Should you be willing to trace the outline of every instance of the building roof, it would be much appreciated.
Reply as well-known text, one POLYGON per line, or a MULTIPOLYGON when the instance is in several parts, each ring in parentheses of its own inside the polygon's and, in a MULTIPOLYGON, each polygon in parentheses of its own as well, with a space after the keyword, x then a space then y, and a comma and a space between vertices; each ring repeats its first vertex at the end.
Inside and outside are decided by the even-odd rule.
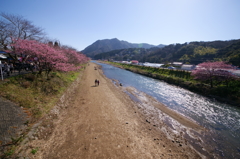
POLYGON ((7 57, 4 55, 0 54, 0 58, 2 59, 6 59, 7 57))
POLYGON ((195 66, 195 65, 183 64, 182 67, 191 67, 195 66))
POLYGON ((138 61, 137 60, 133 60, 130 62, 134 62, 138 63, 138 61))
POLYGON ((174 65, 182 65, 184 63, 180 62, 173 62, 174 65))
POLYGON ((165 64, 156 63, 152 63, 146 62, 142 64, 145 66, 156 67, 160 67, 165 64))

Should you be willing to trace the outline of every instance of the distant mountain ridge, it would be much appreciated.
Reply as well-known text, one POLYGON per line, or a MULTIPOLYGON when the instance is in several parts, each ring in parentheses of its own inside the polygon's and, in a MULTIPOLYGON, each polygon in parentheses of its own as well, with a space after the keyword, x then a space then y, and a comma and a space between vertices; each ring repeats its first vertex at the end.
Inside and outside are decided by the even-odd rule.
POLYGON ((144 48, 148 49, 154 47, 156 47, 161 48, 165 46, 165 45, 162 44, 158 45, 157 46, 145 43, 140 43, 138 44, 134 43, 130 43, 126 41, 120 40, 116 39, 118 38, 112 38, 114 39, 110 39, 98 40, 81 51, 83 53, 90 57, 93 57, 98 54, 111 51, 114 50, 122 49, 133 48, 144 48))

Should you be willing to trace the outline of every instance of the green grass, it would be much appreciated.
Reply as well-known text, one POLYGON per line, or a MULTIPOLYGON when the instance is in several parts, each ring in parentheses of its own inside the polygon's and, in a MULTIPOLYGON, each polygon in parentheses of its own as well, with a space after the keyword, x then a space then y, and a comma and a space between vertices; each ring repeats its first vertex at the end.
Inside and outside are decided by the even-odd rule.
POLYGON ((33 74, 29 74, 11 77, 0 83, 0 96, 8 99, 16 103, 20 106, 24 108, 25 112, 35 120, 41 117, 45 114, 49 112, 55 104, 56 104, 60 97, 69 86, 79 75, 81 71, 76 72, 51 72, 48 78, 43 74, 41 75, 33 74))
POLYGON ((5 151, 5 156, 11 156, 15 151, 15 147, 12 148, 6 152, 5 151))
POLYGON ((38 149, 38 147, 36 148, 31 150, 31 152, 33 155, 37 153, 38 149))

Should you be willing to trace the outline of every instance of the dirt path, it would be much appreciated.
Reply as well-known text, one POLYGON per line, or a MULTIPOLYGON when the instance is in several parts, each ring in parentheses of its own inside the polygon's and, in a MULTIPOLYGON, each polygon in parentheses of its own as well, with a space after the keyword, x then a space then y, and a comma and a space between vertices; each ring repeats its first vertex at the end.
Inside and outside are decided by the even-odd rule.
POLYGON ((86 69, 77 90, 74 95, 71 105, 56 117, 52 117, 54 122, 47 122, 40 127, 42 128, 37 130, 38 136, 26 144, 25 143, 26 149, 21 152, 23 157, 36 158, 69 158, 74 159, 113 158, 131 158, 129 159, 138 158, 144 159, 149 158, 201 158, 195 151, 189 148, 187 144, 180 144, 169 140, 163 132, 159 131, 155 125, 154 126, 148 123, 141 112, 134 106, 134 102, 124 93, 119 89, 108 79, 103 76, 100 69, 94 71, 95 64, 91 63, 86 69), (95 87, 94 82, 95 78, 100 80, 100 85, 95 87), (37 153, 35 155, 31 154, 31 150, 38 149, 37 153))

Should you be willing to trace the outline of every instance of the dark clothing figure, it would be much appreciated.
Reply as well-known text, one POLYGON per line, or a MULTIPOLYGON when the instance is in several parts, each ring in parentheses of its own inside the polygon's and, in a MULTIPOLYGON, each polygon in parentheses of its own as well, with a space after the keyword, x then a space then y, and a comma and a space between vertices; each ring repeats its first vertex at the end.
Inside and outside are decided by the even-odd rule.
POLYGON ((99 87, 99 85, 100 81, 98 80, 97 82, 99 87))
POLYGON ((4 72, 8 73, 7 74, 8 77, 10 74, 10 64, 9 66, 7 62, 5 62, 4 65, 4 72))
POLYGON ((98 82, 97 78, 95 81, 95 86, 97 86, 98 82))

